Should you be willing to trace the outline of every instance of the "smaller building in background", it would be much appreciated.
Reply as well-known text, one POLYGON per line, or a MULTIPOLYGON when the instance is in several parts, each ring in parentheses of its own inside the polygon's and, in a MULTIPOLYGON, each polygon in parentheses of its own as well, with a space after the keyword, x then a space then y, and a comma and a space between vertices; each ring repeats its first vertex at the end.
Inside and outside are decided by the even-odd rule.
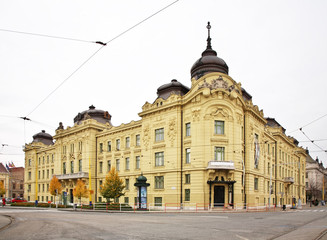
POLYGON ((8 188, 9 190, 9 172, 5 166, 1 163, 0 164, 0 182, 2 182, 6 190, 6 193, 4 195, 0 195, 1 199, 3 197, 9 197, 8 188))
POLYGON ((317 157, 315 161, 309 154, 309 151, 307 150, 308 156, 307 154, 306 165, 306 193, 307 201, 313 201, 317 200, 319 201, 324 200, 325 202, 326 196, 325 198, 326 188, 327 170, 323 165, 321 161, 320 163, 318 158, 317 157))
POLYGON ((24 167, 14 167, 14 165, 6 166, 1 163, 0 164, 0 181, 4 184, 6 191, 5 195, 0 197, 13 198, 20 197, 24 197, 24 167))
POLYGON ((24 197, 24 167, 11 167, 13 168, 9 168, 10 177, 9 186, 9 193, 11 198, 22 197, 24 197))

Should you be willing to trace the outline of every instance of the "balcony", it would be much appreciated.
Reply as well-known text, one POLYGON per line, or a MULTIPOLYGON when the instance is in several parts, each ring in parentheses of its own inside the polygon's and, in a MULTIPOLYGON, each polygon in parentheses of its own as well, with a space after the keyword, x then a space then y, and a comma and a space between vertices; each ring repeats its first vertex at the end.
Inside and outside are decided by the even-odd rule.
POLYGON ((84 178, 88 178, 89 176, 87 172, 79 172, 77 173, 72 173, 68 174, 56 175, 56 177, 60 180, 76 179, 84 178))
POLYGON ((232 161, 209 161, 208 164, 207 169, 222 170, 233 170, 235 169, 234 162, 232 161))
POLYGON ((284 180, 285 183, 289 184, 293 184, 294 182, 294 178, 292 177, 285 177, 284 180))

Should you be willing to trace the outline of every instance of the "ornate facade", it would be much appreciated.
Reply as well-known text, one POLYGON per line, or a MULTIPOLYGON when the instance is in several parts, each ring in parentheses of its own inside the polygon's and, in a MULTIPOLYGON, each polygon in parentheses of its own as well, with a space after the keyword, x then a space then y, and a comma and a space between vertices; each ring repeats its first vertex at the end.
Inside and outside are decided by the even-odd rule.
POLYGON ((112 126, 110 113, 93 108, 76 115, 74 126, 65 128, 60 124, 54 137, 48 136, 48 142, 44 142, 44 133, 35 137, 33 142, 25 146, 25 196, 31 201, 45 201, 51 198, 47 190, 52 175, 56 175, 61 180, 69 202, 73 201, 71 194, 77 179, 83 179, 94 192, 90 200, 98 202, 104 201, 99 191, 108 170, 114 166, 126 184, 125 195, 118 200, 133 205, 137 202, 137 189, 134 185, 136 178, 143 174, 150 184, 147 195, 147 203, 158 206, 168 204, 187 207, 202 206, 218 207, 223 206, 242 208, 246 206, 264 206, 270 204, 289 204, 300 199, 305 204, 305 167, 306 153, 294 138, 285 135, 285 130, 274 118, 265 118, 262 110, 253 104, 251 95, 228 75, 228 66, 211 47, 210 25, 208 25, 207 49, 191 68, 191 88, 187 87, 175 80, 158 88, 158 96, 153 103, 145 102, 139 115, 142 119, 118 126, 112 126))

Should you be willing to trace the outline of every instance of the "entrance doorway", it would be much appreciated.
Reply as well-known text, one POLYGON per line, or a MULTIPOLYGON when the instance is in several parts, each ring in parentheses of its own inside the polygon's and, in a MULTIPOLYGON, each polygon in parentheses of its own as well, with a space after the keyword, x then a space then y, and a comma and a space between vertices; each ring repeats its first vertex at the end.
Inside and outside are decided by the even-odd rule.
POLYGON ((224 206, 225 200, 225 187, 223 186, 214 186, 214 207, 224 206))
POLYGON ((70 203, 74 203, 73 189, 70 189, 70 203))

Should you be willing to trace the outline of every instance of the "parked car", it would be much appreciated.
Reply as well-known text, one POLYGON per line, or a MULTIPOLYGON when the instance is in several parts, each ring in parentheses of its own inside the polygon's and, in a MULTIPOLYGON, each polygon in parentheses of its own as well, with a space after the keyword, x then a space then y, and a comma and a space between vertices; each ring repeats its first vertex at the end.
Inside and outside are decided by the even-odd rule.
POLYGON ((12 199, 11 203, 22 202, 27 202, 27 200, 23 198, 19 197, 17 198, 12 199))
POLYGON ((8 197, 6 199, 6 203, 9 204, 12 202, 12 198, 8 197))

